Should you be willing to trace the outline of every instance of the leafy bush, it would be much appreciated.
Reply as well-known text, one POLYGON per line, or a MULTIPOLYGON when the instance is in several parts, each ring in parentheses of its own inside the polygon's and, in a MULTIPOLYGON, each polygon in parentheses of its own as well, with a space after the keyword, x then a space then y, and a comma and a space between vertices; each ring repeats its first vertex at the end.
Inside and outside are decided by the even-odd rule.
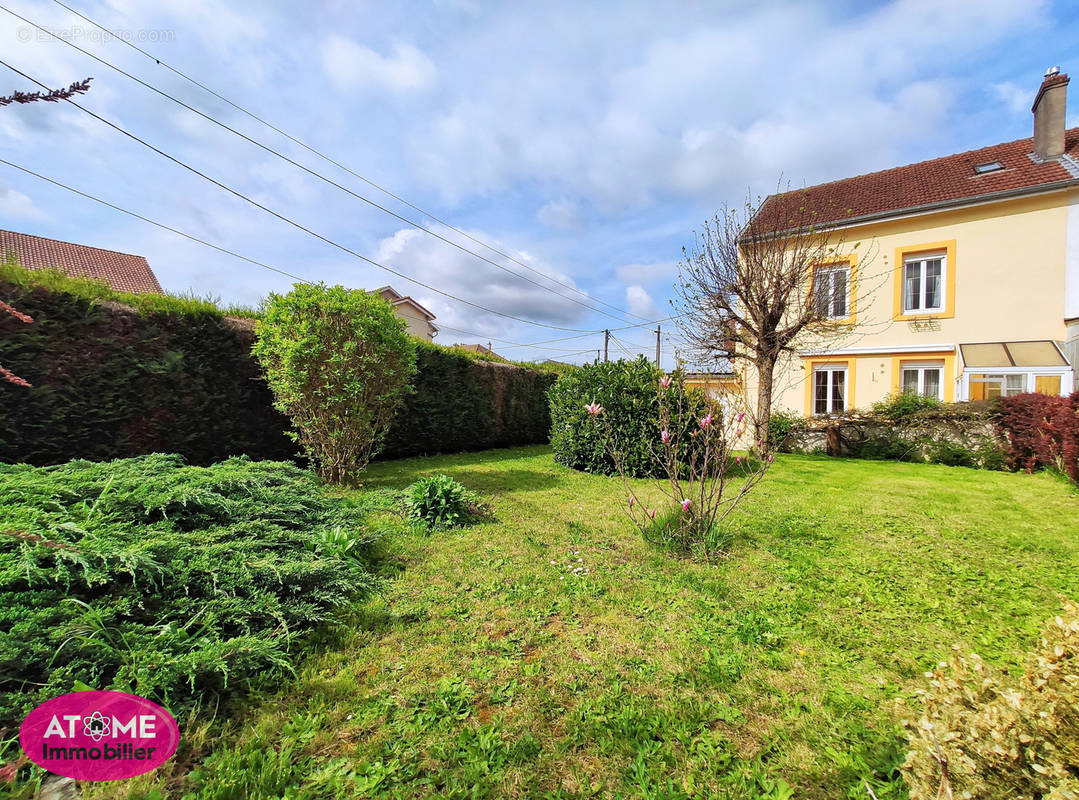
POLYGON ((793 413, 780 411, 771 415, 769 426, 770 449, 782 450, 791 435, 804 427, 805 422, 803 418, 793 413))
POLYGON ((679 441, 686 442, 698 419, 707 413, 707 404, 703 395, 695 391, 687 391, 678 380, 657 392, 662 372, 643 356, 633 361, 623 360, 587 365, 559 379, 549 392, 551 415, 551 440, 555 461, 573 469, 604 474, 613 474, 619 471, 612 456, 612 446, 618 452, 622 470, 628 475, 638 477, 664 474, 665 466, 659 442, 661 429, 660 400, 662 395, 670 407, 684 406, 685 412, 680 418, 681 427, 670 434, 679 441), (605 425, 597 426, 585 408, 589 403, 597 403, 605 409, 605 425))
POLYGON ((300 284, 285 296, 272 293, 266 299, 263 318, 257 322, 254 352, 263 367, 275 398, 275 406, 293 420, 301 446, 323 478, 334 483, 354 481, 380 447, 416 369, 415 347, 405 325, 385 299, 361 290, 300 284))
POLYGON ((158 455, 103 463, 77 461, 57 467, 0 466, 0 708, 0 727, 14 725, 35 704, 83 684, 100 689, 113 688, 154 698, 178 714, 207 695, 241 687, 250 680, 292 669, 300 636, 336 619, 337 609, 377 585, 366 563, 373 537, 364 530, 357 512, 323 496, 314 476, 290 464, 231 459, 209 468, 186 466, 178 455, 158 455))
POLYGON ((1079 484, 1079 391, 1067 397, 1052 396, 1032 393, 1003 398, 998 424, 1009 441, 1008 465, 1014 469, 1032 470, 1049 466, 1065 474, 1074 482, 1079 484))
POLYGON ((449 528, 466 522, 478 513, 478 501, 475 495, 450 476, 441 474, 422 478, 409 487, 406 494, 406 505, 409 517, 432 528, 449 528))
POLYGON ((1065 800, 1079 795, 1079 629, 1079 605, 1069 601, 1063 613, 1051 622, 1040 644, 1016 685, 1009 685, 1006 679, 988 668, 977 655, 957 656, 928 674, 931 688, 920 693, 921 718, 906 722, 911 749, 902 770, 913 800, 934 800, 941 797, 969 798, 973 800, 1065 800))
POLYGON ((911 392, 893 394, 884 400, 872 404, 872 410, 876 415, 891 419, 898 419, 922 412, 940 409, 944 404, 937 397, 924 396, 911 392))

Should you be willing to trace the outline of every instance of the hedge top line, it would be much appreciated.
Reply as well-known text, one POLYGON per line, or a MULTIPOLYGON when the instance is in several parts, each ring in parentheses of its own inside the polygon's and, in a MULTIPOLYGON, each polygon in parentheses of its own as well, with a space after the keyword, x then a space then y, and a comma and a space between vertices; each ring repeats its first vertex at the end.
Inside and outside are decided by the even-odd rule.
MULTIPOLYGON (((247 306, 230 305, 222 307, 213 297, 199 297, 193 294, 181 295, 136 294, 118 291, 104 283, 90 278, 70 276, 58 269, 31 269, 21 266, 12 258, 0 259, 0 285, 6 284, 26 290, 38 290, 69 295, 101 305, 113 311, 131 313, 141 316, 153 314, 203 314, 218 317, 226 326, 254 333, 254 322, 261 317, 261 310, 247 306)), ((436 348, 466 357, 472 360, 548 373, 563 373, 568 365, 559 365, 492 359, 470 350, 430 342, 417 338, 419 346, 436 348)), ((0 297, 7 293, 0 290, 0 297)))

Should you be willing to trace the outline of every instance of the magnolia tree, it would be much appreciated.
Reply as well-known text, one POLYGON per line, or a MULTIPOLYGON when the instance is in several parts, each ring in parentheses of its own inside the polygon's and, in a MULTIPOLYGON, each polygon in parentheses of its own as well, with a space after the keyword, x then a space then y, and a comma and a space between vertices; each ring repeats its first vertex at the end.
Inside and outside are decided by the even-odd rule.
POLYGON ((276 407, 290 417, 297 431, 294 435, 322 479, 335 483, 351 483, 381 448, 386 433, 416 370, 416 347, 403 322, 385 299, 357 290, 319 285, 298 285, 286 295, 271 294, 264 303, 264 313, 256 326, 257 339, 254 350, 273 392, 276 407))
POLYGON ((734 397, 707 401, 685 389, 682 374, 678 372, 657 379, 659 434, 655 441, 647 443, 664 470, 652 481, 668 501, 657 508, 642 498, 624 466, 625 443, 618 441, 616 421, 609 419, 602 405, 592 402, 584 407, 599 429, 627 493, 624 511, 648 540, 674 548, 683 553, 712 558, 724 550, 728 542, 723 523, 745 497, 763 478, 773 460, 772 456, 746 455, 737 449, 750 423, 745 410, 740 410, 734 397))

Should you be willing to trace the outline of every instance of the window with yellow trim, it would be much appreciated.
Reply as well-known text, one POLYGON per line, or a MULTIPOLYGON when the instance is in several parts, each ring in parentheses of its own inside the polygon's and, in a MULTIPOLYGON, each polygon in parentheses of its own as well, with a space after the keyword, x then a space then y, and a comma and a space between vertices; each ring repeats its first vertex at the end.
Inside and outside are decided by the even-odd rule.
POLYGON ((826 415, 841 414, 846 408, 848 370, 846 364, 822 364, 814 367, 813 378, 813 415, 826 415))
POLYGON ((900 391, 904 394, 913 394, 918 396, 935 398, 943 401, 943 375, 944 365, 942 361, 937 362, 917 363, 903 362, 901 366, 900 385, 900 391))
POLYGON ((814 271, 813 301, 817 316, 822 319, 833 320, 844 320, 849 318, 850 308, 851 267, 848 262, 818 267, 814 271))
POLYGON ((935 313, 944 312, 946 305, 945 290, 946 284, 947 256, 943 253, 913 255, 906 257, 903 264, 903 299, 902 314, 935 313))

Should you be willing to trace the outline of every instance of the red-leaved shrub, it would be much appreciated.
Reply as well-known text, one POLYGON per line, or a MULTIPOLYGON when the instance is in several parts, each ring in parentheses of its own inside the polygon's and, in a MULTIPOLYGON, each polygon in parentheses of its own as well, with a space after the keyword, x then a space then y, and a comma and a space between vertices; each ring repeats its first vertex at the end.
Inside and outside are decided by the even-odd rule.
POLYGON ((1079 485, 1079 391, 1067 397, 1062 397, 1031 393, 1004 398, 998 424, 1010 443, 1008 462, 1011 467, 1031 471, 1044 467, 1053 467, 1064 473, 1079 485))

